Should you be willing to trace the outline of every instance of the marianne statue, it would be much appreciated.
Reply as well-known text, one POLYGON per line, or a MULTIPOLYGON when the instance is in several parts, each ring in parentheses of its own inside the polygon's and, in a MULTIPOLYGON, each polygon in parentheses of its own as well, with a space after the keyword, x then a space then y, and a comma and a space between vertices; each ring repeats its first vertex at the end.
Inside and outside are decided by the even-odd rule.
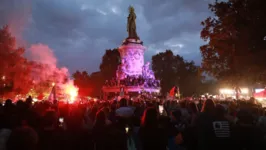
POLYGON ((131 5, 129 8, 129 12, 127 26, 128 38, 139 39, 139 38, 136 31, 136 15, 133 7, 131 5))

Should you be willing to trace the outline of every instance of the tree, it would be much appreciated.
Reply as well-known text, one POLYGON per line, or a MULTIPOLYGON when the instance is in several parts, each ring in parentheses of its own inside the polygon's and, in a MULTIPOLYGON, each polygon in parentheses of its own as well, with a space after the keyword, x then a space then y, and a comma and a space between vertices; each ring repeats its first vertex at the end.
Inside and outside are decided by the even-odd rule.
POLYGON ((113 78, 114 77, 116 77, 116 72, 117 68, 120 63, 120 54, 118 50, 119 49, 112 49, 114 50, 108 49, 105 53, 103 57, 102 56, 102 61, 100 66, 100 70, 105 80, 109 80, 113 78))
POLYGON ((204 94, 209 93, 213 95, 219 94, 219 88, 218 84, 219 85, 218 81, 209 79, 210 80, 206 80, 202 81, 201 88, 199 89, 201 94, 203 95, 204 94))
POLYGON ((76 71, 72 76, 74 79, 74 85, 78 87, 79 89, 79 95, 82 96, 91 96, 92 92, 92 87, 90 75, 85 71, 79 72, 81 71, 76 71))
POLYGON ((162 52, 153 56, 152 57, 152 70, 154 71, 155 77, 161 81, 161 93, 166 94, 171 88, 177 84, 177 82, 178 78, 175 76, 177 71, 177 64, 179 64, 175 62, 175 57, 171 50, 167 50, 164 52, 162 52))
POLYGON ((184 66, 178 66, 180 67, 177 72, 177 76, 179 76, 179 84, 180 90, 183 96, 196 96, 202 94, 203 94, 201 89, 202 87, 202 83, 201 81, 203 76, 197 71, 199 71, 199 67, 195 65, 196 64, 192 61, 185 61, 184 59, 184 66))
POLYGON ((101 96, 102 94, 102 88, 104 84, 105 81, 104 76, 102 72, 95 72, 91 73, 90 77, 91 79, 91 83, 93 88, 92 91, 92 95, 90 95, 94 97, 98 96, 101 96))
POLYGON ((178 55, 174 55, 172 51, 171 50, 167 50, 164 52, 162 52, 153 56, 152 59, 152 68, 155 74, 155 77, 161 81, 161 93, 165 95, 174 86, 179 86, 181 93, 184 96, 190 96, 197 92, 198 84, 200 83, 200 79, 198 75, 198 67, 196 66, 195 65, 193 61, 189 62, 185 61, 182 57, 178 55))
POLYGON ((29 61, 23 57, 23 56, 25 49, 21 47, 17 47, 15 37, 12 36, 9 30, 9 26, 4 26, 4 27, 0 29, 0 76, 2 77, 1 84, 2 96, 11 97, 15 97, 15 96, 20 94, 24 95, 27 94, 32 87, 32 81, 30 78, 31 73, 31 69, 32 69, 29 61))
POLYGON ((266 69, 266 63, 265 59, 266 53, 266 41, 263 40, 266 34, 266 8, 265 10, 266 0, 229 0, 226 2, 216 2, 209 5, 209 9, 213 12, 214 16, 208 18, 202 22, 203 28, 201 32, 201 38, 208 43, 200 47, 201 53, 203 58, 202 63, 202 69, 208 73, 219 79, 221 79, 234 84, 241 84, 241 82, 250 83, 265 81, 266 69))

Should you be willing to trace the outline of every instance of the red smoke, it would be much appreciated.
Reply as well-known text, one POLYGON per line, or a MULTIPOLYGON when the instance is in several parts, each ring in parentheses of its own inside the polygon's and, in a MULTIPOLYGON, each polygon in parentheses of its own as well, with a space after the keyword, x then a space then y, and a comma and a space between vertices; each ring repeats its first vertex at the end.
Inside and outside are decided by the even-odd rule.
POLYGON ((29 58, 32 60, 41 64, 43 64, 46 66, 43 68, 39 68, 42 69, 38 71, 36 75, 37 77, 38 78, 34 77, 35 81, 38 82, 44 81, 51 80, 51 77, 55 78, 53 82, 57 82, 57 84, 60 84, 64 82, 65 77, 67 77, 69 76, 68 69, 64 67, 61 68, 57 67, 57 60, 54 55, 53 51, 46 45, 42 44, 33 44, 29 49, 29 58))
POLYGON ((37 84, 42 82, 49 81, 52 79, 56 84, 58 86, 63 90, 64 94, 66 94, 69 98, 69 100, 73 101, 75 97, 76 97, 78 92, 78 88, 75 87, 72 80, 68 80, 67 84, 66 82, 65 84, 65 78, 70 76, 67 68, 66 67, 62 67, 62 68, 57 67, 57 60, 52 50, 46 45, 39 43, 41 44, 36 44, 32 45, 29 49, 29 56, 31 60, 45 65, 45 67, 37 71, 35 75, 33 72, 33 77, 35 81, 37 84))

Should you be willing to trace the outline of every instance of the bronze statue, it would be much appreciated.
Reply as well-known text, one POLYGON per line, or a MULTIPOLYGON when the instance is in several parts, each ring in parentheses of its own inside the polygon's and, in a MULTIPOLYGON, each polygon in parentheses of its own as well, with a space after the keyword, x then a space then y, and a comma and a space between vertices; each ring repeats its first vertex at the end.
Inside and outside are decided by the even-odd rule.
POLYGON ((129 8, 129 12, 127 26, 128 38, 139 39, 139 38, 136 31, 136 20, 135 22, 136 18, 136 15, 134 11, 134 9, 131 5, 129 8))

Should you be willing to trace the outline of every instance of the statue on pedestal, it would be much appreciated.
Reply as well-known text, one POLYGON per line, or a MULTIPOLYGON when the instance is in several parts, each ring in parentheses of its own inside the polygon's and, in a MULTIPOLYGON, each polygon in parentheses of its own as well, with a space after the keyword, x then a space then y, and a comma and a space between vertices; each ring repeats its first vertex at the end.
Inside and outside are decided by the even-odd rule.
POLYGON ((143 66, 142 71, 142 75, 143 73, 144 78, 148 78, 149 74, 149 67, 150 63, 148 62, 143 66))
POLYGON ((155 79, 154 72, 151 70, 149 70, 150 77, 151 79, 155 79))
POLYGON ((136 18, 136 15, 134 11, 134 9, 131 5, 129 8, 129 13, 127 23, 127 28, 128 36, 129 40, 130 38, 139 40, 139 38, 136 31, 136 20, 135 22, 136 18))

